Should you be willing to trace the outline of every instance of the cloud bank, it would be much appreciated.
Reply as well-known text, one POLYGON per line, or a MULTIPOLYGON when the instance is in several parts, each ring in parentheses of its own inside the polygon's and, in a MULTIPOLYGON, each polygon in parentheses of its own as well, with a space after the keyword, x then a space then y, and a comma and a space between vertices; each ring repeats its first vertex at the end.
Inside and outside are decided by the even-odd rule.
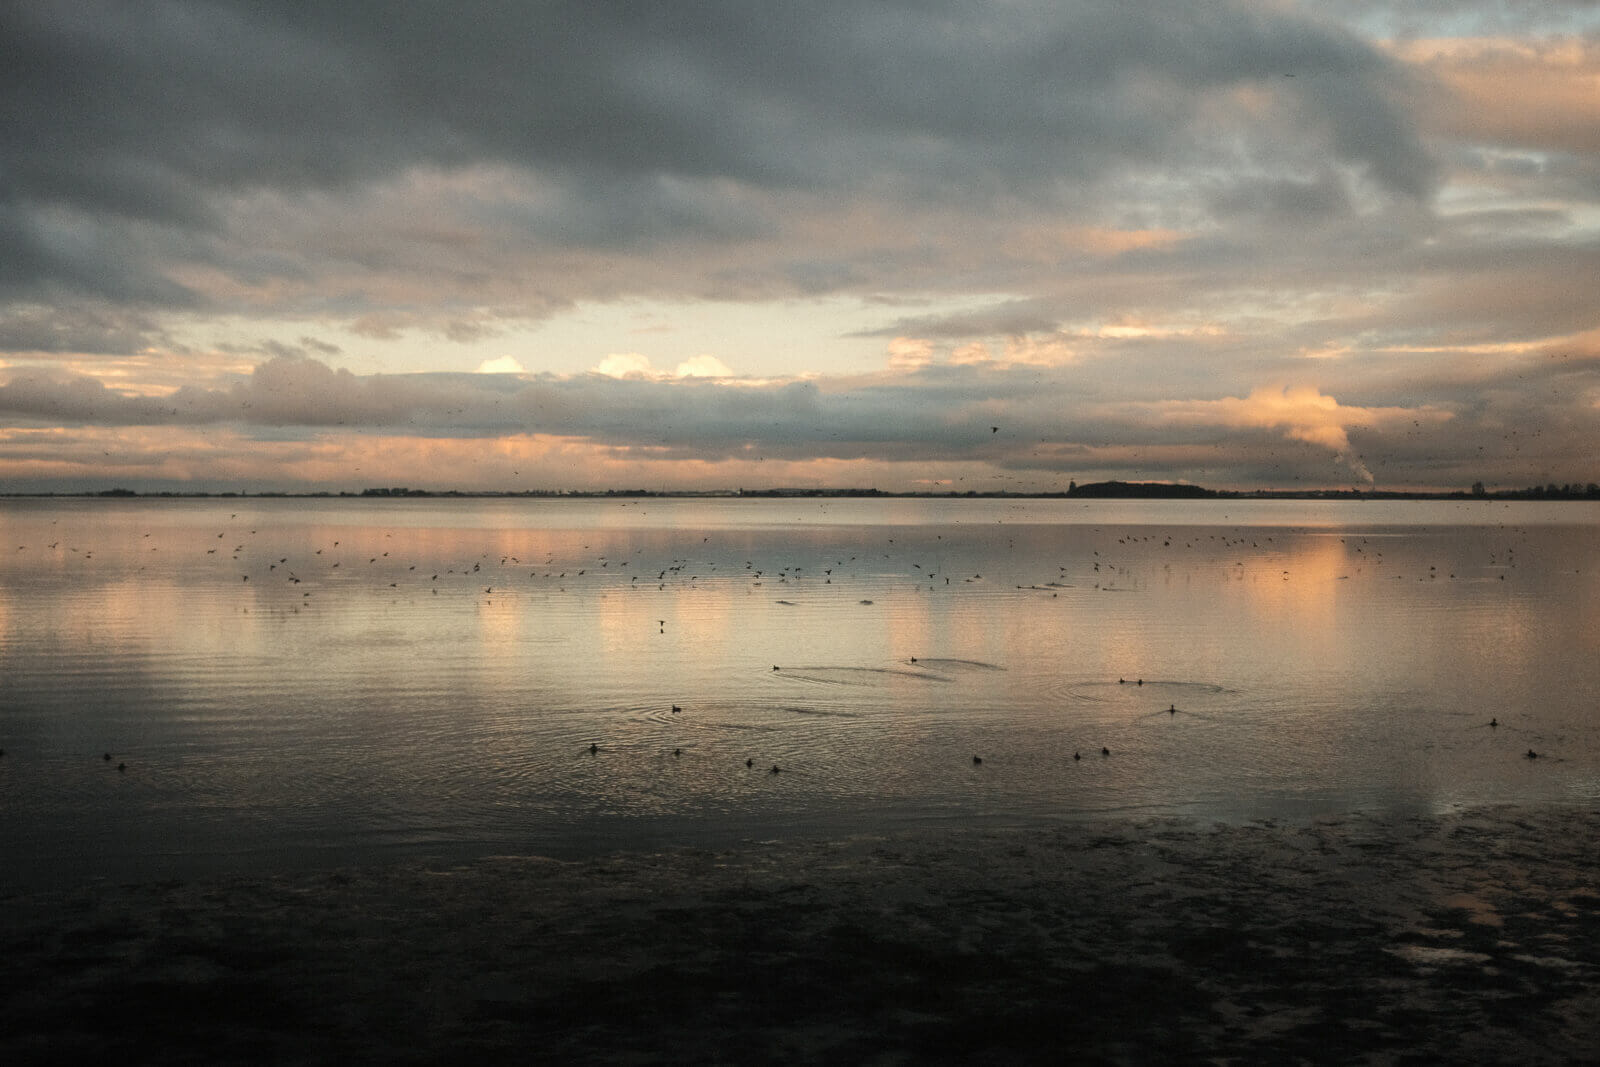
POLYGON ((280 5, 170 0, 138 5, 89 0, 0 8, 8 57, 0 108, 0 490, 104 485, 329 485, 399 455, 444 486, 452 476, 592 485, 856 482, 1050 489, 1069 477, 1167 477, 1238 486, 1343 483, 1438 487, 1600 478, 1597 279, 1600 275, 1600 17, 1589 3, 1309 4, 1240 0, 1201 6, 1077 0, 903 0, 770 6, 620 2, 280 5))

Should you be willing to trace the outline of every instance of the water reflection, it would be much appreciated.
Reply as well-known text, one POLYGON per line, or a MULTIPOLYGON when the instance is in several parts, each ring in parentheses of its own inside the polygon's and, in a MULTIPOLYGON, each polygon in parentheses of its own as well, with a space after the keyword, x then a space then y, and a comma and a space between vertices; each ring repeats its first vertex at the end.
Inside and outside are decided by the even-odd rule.
POLYGON ((847 826, 899 818, 1052 818, 1088 810, 1186 811, 1219 818, 1592 796, 1600 759, 1590 694, 1600 690, 1600 623, 1595 616, 1600 512, 1581 504, 1494 510, 1496 522, 1448 525, 1440 508, 1266 504, 1177 511, 1169 504, 961 501, 142 502, 10 501, 2 507, 14 552, 0 561, 0 736, 6 845, 61 859, 60 841, 97 840, 106 853, 438 846, 515 847, 671 826, 758 832, 793 824, 847 826), (128 761, 127 775, 109 780, 94 760, 107 749, 128 761), (1550 755, 1534 764, 1514 757, 1531 746, 1550 755))

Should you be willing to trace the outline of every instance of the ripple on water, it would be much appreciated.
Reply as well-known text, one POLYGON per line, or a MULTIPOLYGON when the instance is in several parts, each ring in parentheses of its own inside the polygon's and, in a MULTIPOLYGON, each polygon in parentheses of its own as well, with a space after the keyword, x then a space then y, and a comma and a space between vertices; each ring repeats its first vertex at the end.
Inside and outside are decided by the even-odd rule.
POLYGON ((971 671, 1005 671, 1004 667, 997 664, 977 660, 936 657, 919 657, 913 661, 920 667, 929 670, 947 673, 955 673, 971 671))
POLYGON ((797 680, 820 685, 877 687, 889 684, 896 679, 902 679, 934 683, 947 683, 951 680, 943 674, 931 671, 900 668, 841 666, 808 666, 786 669, 783 673, 784 680, 797 680))
POLYGON ((838 709, 829 709, 817 707, 783 706, 780 710, 796 715, 841 718, 860 718, 862 713, 838 709))
POLYGON ((1218 695, 1233 692, 1225 687, 1214 683, 1193 680, 1171 679, 1136 679, 1129 680, 1088 682, 1064 680, 1057 690, 1057 695, 1094 703, 1128 703, 1143 702, 1154 696, 1159 699, 1169 694, 1174 701, 1181 695, 1218 695))

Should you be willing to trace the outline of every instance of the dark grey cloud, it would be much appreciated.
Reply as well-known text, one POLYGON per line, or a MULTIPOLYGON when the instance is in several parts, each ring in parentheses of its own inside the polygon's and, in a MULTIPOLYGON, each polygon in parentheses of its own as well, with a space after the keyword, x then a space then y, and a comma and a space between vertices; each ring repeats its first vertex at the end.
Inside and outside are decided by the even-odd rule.
POLYGON ((912 464, 935 475, 941 467, 977 463, 1019 475, 1175 477, 1218 484, 1322 484, 1426 475, 1442 485, 1488 478, 1502 485, 1593 477, 1579 466, 1592 449, 1593 396, 1600 392, 1600 350, 1539 353, 1511 371, 1416 373, 1364 403, 1359 390, 1307 390, 1314 402, 1296 407, 1296 395, 1218 387, 1207 393, 1186 386, 1132 400, 1087 369, 935 365, 895 379, 732 386, 703 382, 484 374, 354 375, 301 356, 276 357, 227 389, 184 388, 160 398, 124 396, 88 378, 18 368, 0 388, 0 418, 14 425, 225 427, 248 438, 279 443, 343 432, 455 438, 537 433, 586 440, 619 456, 663 461, 850 460, 912 464), (1340 406, 1331 414, 1322 401, 1337 392, 1340 406))
POLYGON ((101 355, 127 355, 165 340, 164 333, 147 314, 99 302, 68 302, 50 305, 28 304, 0 309, 0 352, 23 353, 67 353, 101 355))
MULTIPOLYGON (((12 61, 0 77, 0 294, 79 292, 130 302, 182 305, 217 297, 180 280, 182 266, 204 265, 245 282, 322 275, 331 248, 268 249, 240 223, 239 197, 349 197, 418 168, 508 167, 540 192, 487 210, 474 224, 531 246, 647 251, 669 237, 720 247, 773 235, 784 197, 981 210, 1008 201, 1056 211, 1081 207, 1082 187, 1131 168, 1179 169, 1216 163, 1245 144, 1257 169, 1336 157, 1400 196, 1427 197, 1435 166, 1394 96, 1403 78, 1383 55, 1351 34, 1288 9, 1241 4, 1146 7, 1105 2, 990 4, 959 0, 774 5, 625 3, 276 4, 169 2, 5 6, 0 25, 12 61), (1225 150, 1209 125, 1230 91, 1266 88, 1282 103, 1273 116, 1237 117, 1225 150)), ((854 270, 810 257, 773 273, 801 292, 855 282, 854 270)), ((356 265, 376 274, 389 266, 381 259, 356 265)))

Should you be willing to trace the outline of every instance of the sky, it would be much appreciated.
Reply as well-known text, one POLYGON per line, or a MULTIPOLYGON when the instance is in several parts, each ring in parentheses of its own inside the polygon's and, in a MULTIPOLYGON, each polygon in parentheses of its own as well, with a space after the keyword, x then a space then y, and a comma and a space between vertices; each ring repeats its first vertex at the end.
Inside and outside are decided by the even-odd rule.
POLYGON ((730 2, 62 2, 0 6, 0 460, 0 491, 341 491, 376 486, 476 490, 807 488, 1044 492, 1104 479, 1182 481, 1220 488, 1457 489, 1600 481, 1600 4, 1551 0, 1151 3, 1067 0, 730 2))

